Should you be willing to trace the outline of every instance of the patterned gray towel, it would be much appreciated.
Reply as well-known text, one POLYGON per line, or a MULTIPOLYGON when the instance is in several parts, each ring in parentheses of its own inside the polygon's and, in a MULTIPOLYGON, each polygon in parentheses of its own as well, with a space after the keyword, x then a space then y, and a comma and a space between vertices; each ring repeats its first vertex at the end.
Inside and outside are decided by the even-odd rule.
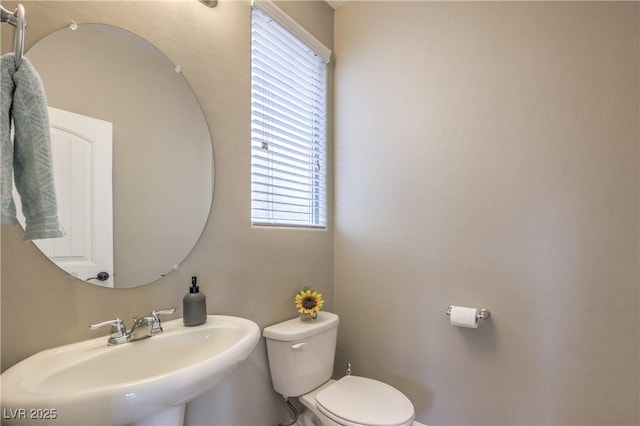
POLYGON ((0 162, 0 185, 1 219, 2 223, 17 224, 16 209, 12 194, 12 182, 15 177, 15 185, 21 198, 22 210, 25 217, 25 241, 36 239, 61 237, 65 234, 58 221, 57 208, 51 157, 51 142, 47 104, 42 81, 32 65, 26 57, 22 60, 20 67, 16 69, 14 55, 10 53, 0 57, 1 73, 0 99, 1 103, 0 126, 1 155, 0 162), (12 123, 14 127, 14 137, 12 142, 11 135, 12 123))

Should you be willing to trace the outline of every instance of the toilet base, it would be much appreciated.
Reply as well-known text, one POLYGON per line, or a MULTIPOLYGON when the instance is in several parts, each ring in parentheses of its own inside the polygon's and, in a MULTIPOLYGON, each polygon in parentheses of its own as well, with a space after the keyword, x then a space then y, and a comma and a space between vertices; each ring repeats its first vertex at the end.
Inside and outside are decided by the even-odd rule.
POLYGON ((305 409, 305 411, 299 416, 298 421, 294 424, 297 426, 342 426, 330 419, 325 417, 321 420, 309 409, 305 409))

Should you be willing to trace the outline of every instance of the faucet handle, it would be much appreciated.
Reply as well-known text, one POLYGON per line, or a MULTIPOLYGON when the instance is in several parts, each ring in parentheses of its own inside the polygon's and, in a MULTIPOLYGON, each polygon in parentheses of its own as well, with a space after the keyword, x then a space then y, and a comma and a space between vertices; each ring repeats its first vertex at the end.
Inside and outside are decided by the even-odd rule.
POLYGON ((167 315, 175 313, 175 307, 170 309, 158 310, 159 311, 154 310, 148 315, 154 319, 151 331, 151 335, 159 334, 163 332, 161 321, 159 315, 167 315))
POLYGON ((126 334, 126 328, 124 322, 121 318, 117 317, 117 318, 99 323, 90 325, 90 330, 95 330, 104 326, 111 325, 111 334, 117 334, 122 335, 126 334))
POLYGON ((104 326, 111 325, 110 336, 108 342, 110 345, 120 343, 122 340, 127 338, 127 334, 126 327, 123 320, 118 317, 117 318, 99 323, 90 325, 90 330, 95 330, 104 326))
POLYGON ((150 313, 150 316, 158 317, 158 315, 167 315, 175 313, 176 309, 177 308, 170 308, 172 309, 167 309, 155 311, 155 310, 150 313))

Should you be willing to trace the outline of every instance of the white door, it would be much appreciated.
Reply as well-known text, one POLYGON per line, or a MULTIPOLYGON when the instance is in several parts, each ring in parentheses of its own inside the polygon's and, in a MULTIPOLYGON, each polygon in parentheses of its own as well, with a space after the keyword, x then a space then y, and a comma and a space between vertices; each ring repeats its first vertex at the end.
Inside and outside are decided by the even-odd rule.
POLYGON ((81 115, 49 107, 52 143, 52 156, 59 217, 60 222, 67 234, 61 238, 38 240, 34 241, 38 248, 60 267, 74 276, 107 287, 114 287, 113 258, 113 212, 112 189, 112 123, 81 115), (95 279, 102 272, 109 273, 109 278, 104 280, 95 279))

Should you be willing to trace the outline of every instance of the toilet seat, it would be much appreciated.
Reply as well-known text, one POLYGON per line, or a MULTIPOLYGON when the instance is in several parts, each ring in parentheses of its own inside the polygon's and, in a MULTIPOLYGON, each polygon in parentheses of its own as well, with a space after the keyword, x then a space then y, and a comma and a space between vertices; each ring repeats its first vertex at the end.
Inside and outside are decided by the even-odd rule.
POLYGON ((318 392, 315 398, 317 409, 332 420, 342 425, 349 426, 401 426, 410 425, 414 418, 414 407, 407 397, 396 389, 385 383, 369 378, 349 375, 344 377, 333 384, 318 392))

